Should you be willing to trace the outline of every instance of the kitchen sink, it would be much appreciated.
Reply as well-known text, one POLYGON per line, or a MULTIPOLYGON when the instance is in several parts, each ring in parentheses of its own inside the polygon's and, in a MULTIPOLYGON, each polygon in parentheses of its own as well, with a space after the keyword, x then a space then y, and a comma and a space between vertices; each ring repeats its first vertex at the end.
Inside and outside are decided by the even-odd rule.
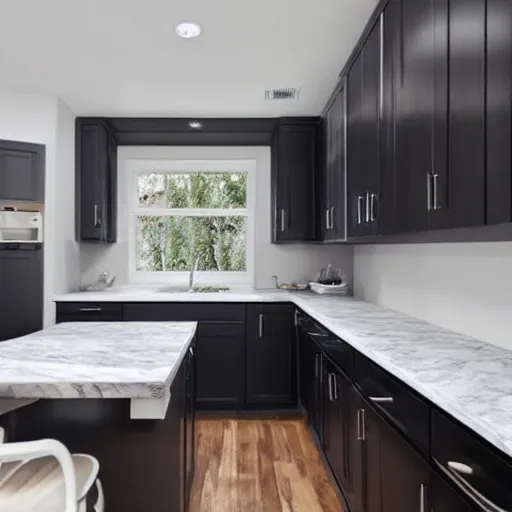
POLYGON ((191 289, 186 286, 170 286, 168 287, 163 287, 158 289, 157 291, 163 293, 215 293, 220 292, 229 291, 229 287, 217 286, 196 286, 191 289))

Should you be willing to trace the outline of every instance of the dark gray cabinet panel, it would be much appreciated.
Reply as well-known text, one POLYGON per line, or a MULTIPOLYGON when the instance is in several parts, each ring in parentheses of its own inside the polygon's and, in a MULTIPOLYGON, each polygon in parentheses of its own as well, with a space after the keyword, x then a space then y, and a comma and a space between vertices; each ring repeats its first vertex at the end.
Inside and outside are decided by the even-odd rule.
POLYGON ((381 79, 381 57, 382 22, 380 19, 373 28, 364 47, 348 73, 347 133, 347 175, 348 205, 347 234, 349 238, 368 236, 377 233, 379 210, 380 154, 381 79))
POLYGON ((77 120, 76 131, 76 204, 77 236, 79 241, 102 242, 115 242, 117 235, 117 147, 109 128, 103 121, 83 120, 77 120))
POLYGON ((321 162, 319 166, 318 185, 318 201, 317 210, 319 222, 319 235, 322 240, 343 240, 345 236, 345 202, 345 158, 346 154, 345 147, 345 89, 342 83, 335 95, 322 121, 321 162))
POLYGON ((40 248, 35 250, 23 249, 16 250, 0 249, 0 291, 0 309, 1 313, 0 326, 0 341, 25 335, 42 329, 43 323, 43 250, 40 248))
MULTIPOLYGON (((484 225, 485 220, 485 102, 486 60, 485 54, 486 42, 486 4, 481 0, 448 0, 448 72, 449 76, 448 99, 448 173, 433 174, 433 192, 430 228, 455 228, 484 225)), ((436 81, 444 64, 443 59, 436 55, 436 81)), ((443 48, 443 32, 436 30, 436 48, 443 48)), ((442 8, 436 28, 446 19, 446 13, 442 8)), ((442 94, 444 84, 436 83, 435 91, 442 94)), ((434 109, 444 111, 444 104, 436 105, 434 109)), ((445 158, 436 162, 436 167, 441 168, 445 158)), ((434 155, 436 159, 441 148, 437 147, 434 155)), ((440 129, 437 123, 434 130, 440 129)))
POLYGON ((241 408, 245 402, 245 330, 243 324, 205 323, 198 325, 196 349, 196 402, 198 408, 205 409, 241 408))
POLYGON ((36 201, 40 202, 44 201, 44 190, 45 146, 36 144, 0 140, 0 199, 5 200, 36 201))
POLYGON ((294 307, 287 305, 254 304, 247 306, 246 341, 247 393, 246 400, 248 404, 283 405, 296 405, 297 400, 296 367, 297 363, 294 320, 294 307))
POLYGON ((487 199, 486 204, 487 224, 496 224, 512 221, 512 178, 511 174, 512 162, 512 3, 508 0, 487 0, 487 83, 486 106, 486 124, 487 130, 486 145, 486 175, 487 199))
POLYGON ((319 123, 317 117, 307 121, 295 121, 291 119, 281 119, 276 128, 272 148, 272 169, 271 176, 272 198, 272 242, 282 242, 309 241, 315 239, 315 217, 314 213, 315 199, 315 176, 317 161, 317 134, 319 123))

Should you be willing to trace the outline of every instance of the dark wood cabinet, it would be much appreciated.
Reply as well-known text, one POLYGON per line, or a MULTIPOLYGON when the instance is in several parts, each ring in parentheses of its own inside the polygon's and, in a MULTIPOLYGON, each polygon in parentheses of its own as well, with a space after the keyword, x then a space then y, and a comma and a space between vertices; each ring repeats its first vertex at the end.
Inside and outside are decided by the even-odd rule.
POLYGON ((512 3, 508 0, 487 0, 487 67, 486 122, 486 218, 487 224, 498 224, 512 221, 512 58, 512 3))
POLYGON ((41 145, 21 142, 0 140, 0 200, 27 201, 33 201, 40 202, 44 201, 45 167, 45 146, 41 145))
POLYGON ((196 399, 197 407, 201 409, 225 409, 240 408, 245 402, 245 333, 243 324, 225 323, 215 323, 201 322, 198 327, 196 350, 196 399))
POLYGON ((332 470, 340 486, 346 493, 350 492, 352 481, 350 450, 351 443, 358 443, 356 433, 352 428, 350 420, 352 416, 351 397, 352 384, 348 378, 329 360, 325 357, 323 369, 323 447, 332 470))
POLYGON ((345 211, 346 207, 345 194, 345 147, 346 143, 345 136, 346 132, 345 95, 344 80, 339 86, 322 120, 321 131, 321 146, 320 151, 321 155, 317 182, 318 202, 317 210, 318 216, 319 237, 323 240, 328 241, 345 239, 346 234, 345 223, 345 211))
POLYGON ((256 404, 268 406, 297 406, 297 358, 294 319, 294 307, 290 305, 268 304, 248 304, 246 318, 246 404, 256 404))
POLYGON ((430 478, 430 466, 425 458, 419 455, 399 433, 382 419, 375 416, 375 421, 378 426, 381 440, 380 447, 380 473, 381 495, 381 511, 386 512, 406 512, 416 510, 428 510, 428 494, 430 478))
POLYGON ((272 242, 280 242, 311 241, 315 239, 315 176, 317 161, 317 134, 320 121, 316 118, 304 120, 290 118, 279 120, 276 124, 271 150, 272 154, 271 171, 272 205, 272 242))
POLYGON ((379 19, 373 28, 364 46, 347 75, 347 200, 348 204, 347 215, 348 238, 362 237, 377 234, 379 203, 380 175, 380 130, 382 67, 381 40, 383 36, 382 19, 379 19))
POLYGON ((61 302, 56 304, 56 319, 57 323, 68 322, 88 322, 123 321, 123 305, 119 303, 108 302, 104 303, 85 302, 81 303, 69 302, 61 302))
POLYGON ((189 503, 191 488, 195 472, 196 441, 195 410, 195 404, 196 400, 195 391, 196 387, 195 383, 196 379, 195 362, 195 340, 189 348, 184 364, 186 365, 185 403, 185 479, 184 483, 185 495, 185 510, 189 511, 189 503))
POLYGON ((478 508, 469 504, 469 502, 464 498, 446 481, 435 473, 431 473, 430 482, 430 488, 429 497, 431 506, 430 510, 437 512, 477 512, 478 508))
POLYGON ((0 291, 0 309, 1 313, 0 332, 0 341, 18 337, 40 330, 43 326, 43 251, 41 247, 12 249, 0 248, 0 291))
POLYGON ((101 120, 96 121, 92 119, 77 119, 76 128, 76 219, 77 237, 78 241, 99 242, 116 242, 117 236, 117 145, 107 124, 101 120))

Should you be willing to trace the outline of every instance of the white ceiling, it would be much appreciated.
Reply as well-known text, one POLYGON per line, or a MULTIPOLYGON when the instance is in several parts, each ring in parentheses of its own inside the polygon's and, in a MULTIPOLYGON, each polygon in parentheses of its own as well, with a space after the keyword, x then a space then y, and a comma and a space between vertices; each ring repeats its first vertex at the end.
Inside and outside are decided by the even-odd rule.
POLYGON ((378 0, 0 0, 0 90, 50 93, 59 95, 77 115, 134 116, 213 116, 226 117, 300 115, 318 115, 334 87, 337 77, 353 48, 378 0), (174 28, 178 22, 189 19, 200 22, 204 33, 196 40, 182 40, 175 35, 174 28), (301 86, 299 100, 264 101, 265 88, 301 86))

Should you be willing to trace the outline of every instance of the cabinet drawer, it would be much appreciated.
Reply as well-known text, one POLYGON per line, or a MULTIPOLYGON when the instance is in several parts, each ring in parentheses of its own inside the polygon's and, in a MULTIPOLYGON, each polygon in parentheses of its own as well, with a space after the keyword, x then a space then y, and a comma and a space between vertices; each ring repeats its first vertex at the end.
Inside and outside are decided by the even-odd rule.
POLYGON ((432 459, 435 466, 442 475, 469 500, 477 505, 479 510, 512 510, 512 494, 510 490, 510 482, 512 478, 512 464, 477 436, 459 424, 449 416, 434 409, 432 413, 431 446, 432 459))
POLYGON ((57 322, 84 321, 123 321, 123 305, 120 303, 96 303, 92 302, 76 303, 57 303, 57 322))
POLYGON ((124 305, 123 314, 124 320, 133 321, 190 321, 223 322, 244 322, 245 316, 245 304, 203 303, 128 303, 124 305))
POLYGON ((355 381, 365 397, 371 403, 381 412, 423 452, 428 455, 429 441, 429 407, 426 401, 420 398, 404 384, 384 370, 361 355, 356 353, 354 360, 354 371, 355 381))

